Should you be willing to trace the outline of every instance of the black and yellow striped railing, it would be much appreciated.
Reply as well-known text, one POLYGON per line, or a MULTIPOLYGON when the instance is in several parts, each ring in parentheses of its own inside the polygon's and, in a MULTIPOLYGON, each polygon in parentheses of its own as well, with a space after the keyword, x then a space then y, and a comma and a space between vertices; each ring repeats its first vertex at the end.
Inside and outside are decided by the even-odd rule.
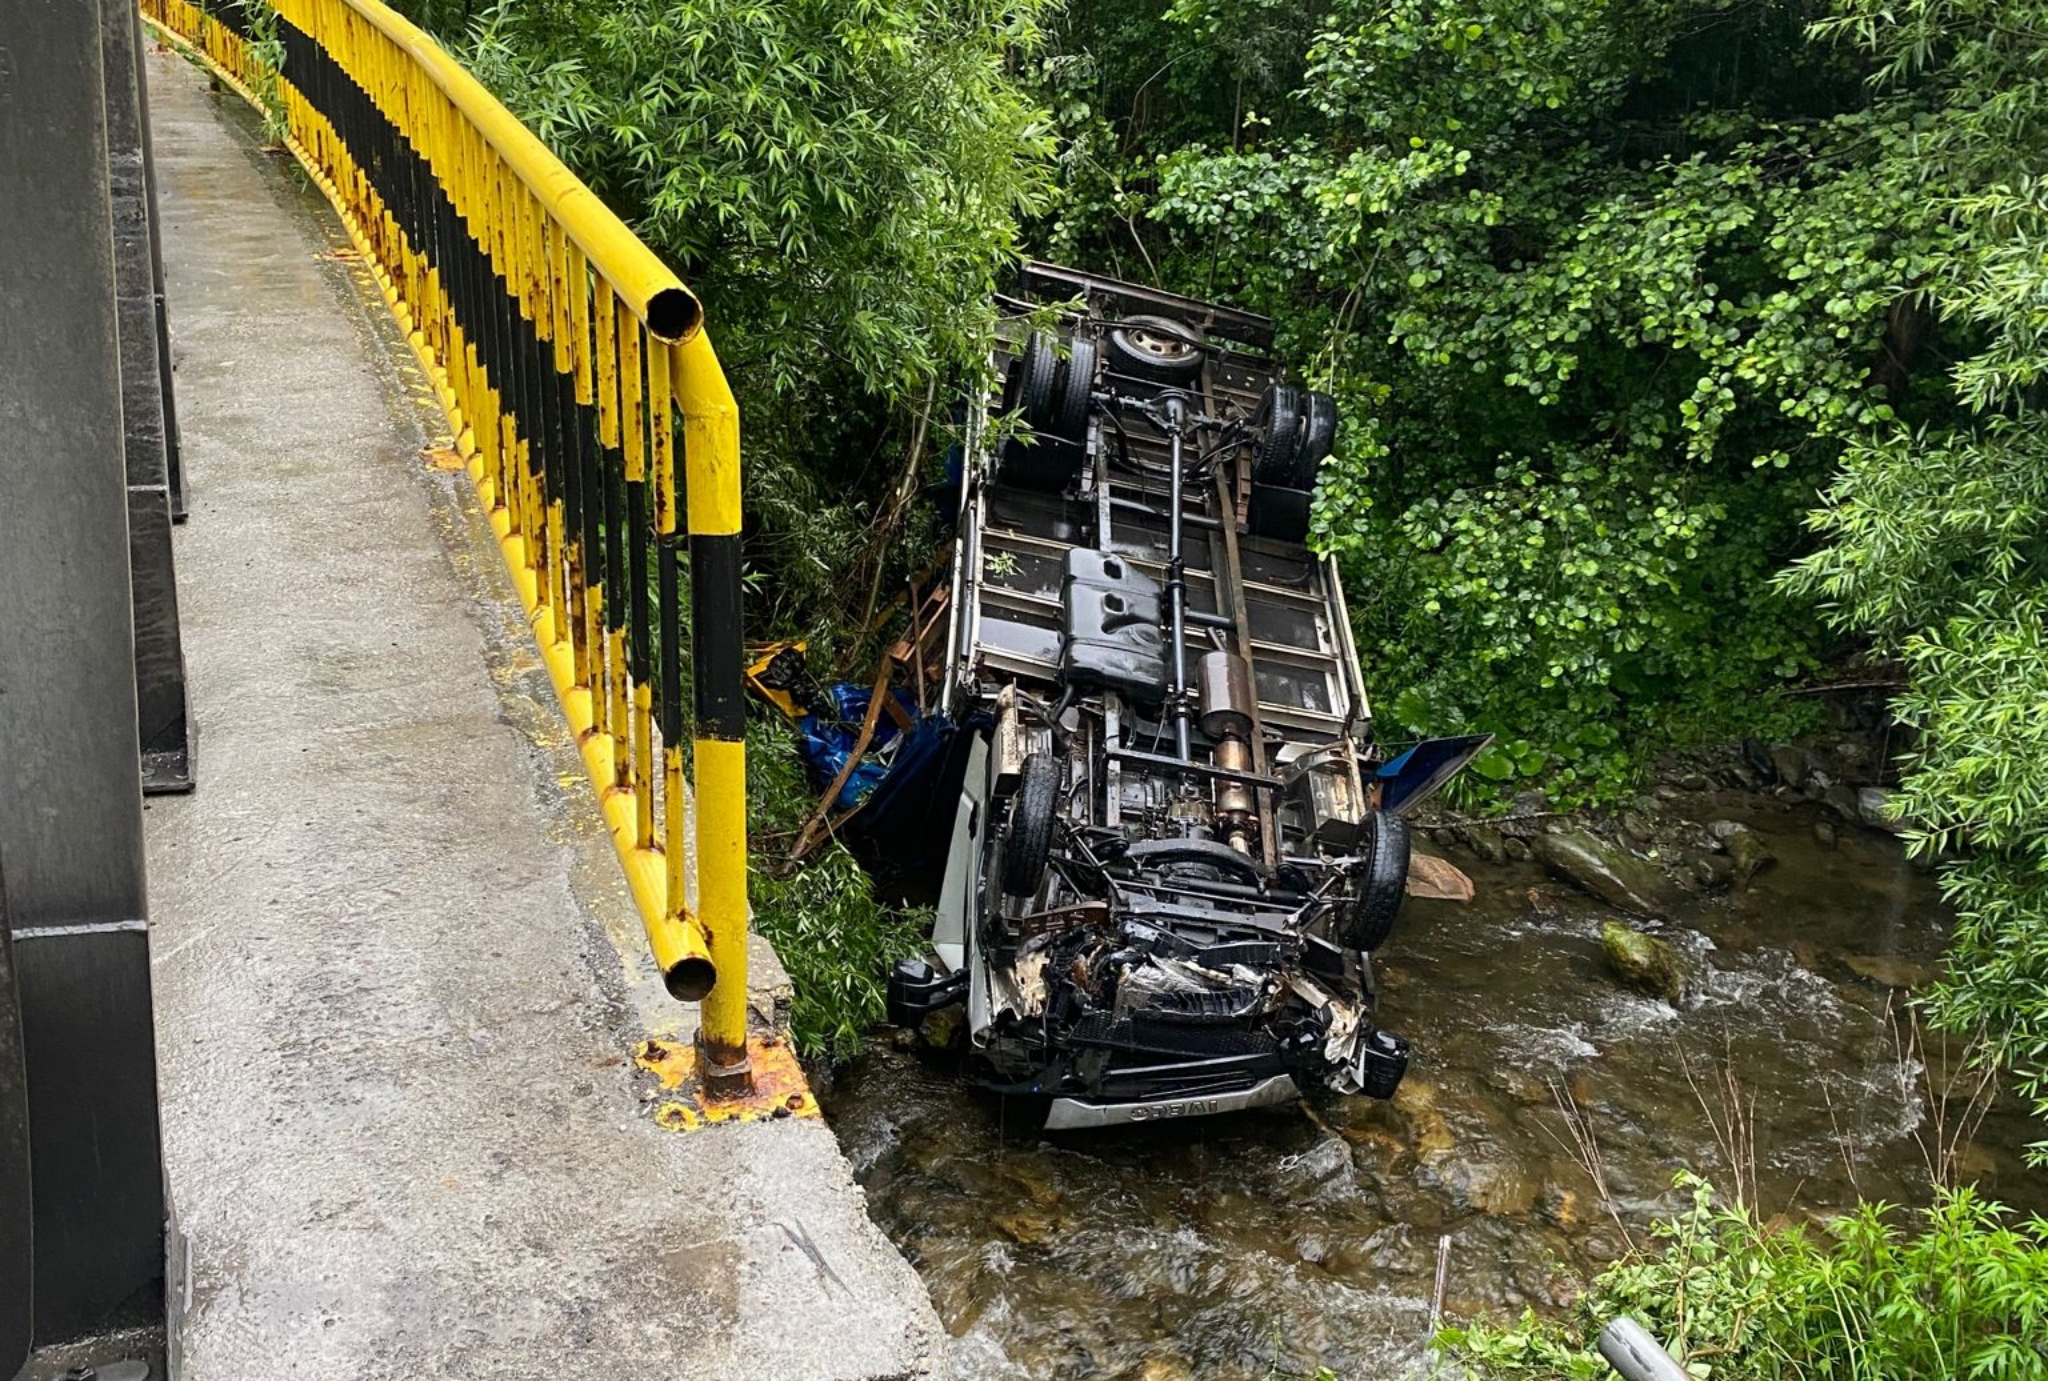
POLYGON ((424 33, 376 0, 141 0, 145 16, 283 119, 291 147, 338 209, 433 381, 516 580, 631 883, 657 964, 676 998, 702 1002, 699 1053, 707 1089, 733 1094, 747 1085, 745 760, 740 598, 738 414, 693 294, 529 131, 424 33), (685 898, 685 798, 681 772, 683 642, 687 625, 694 715, 696 905, 685 898), (687 533, 691 618, 680 616, 682 536, 687 533), (681 420, 686 511, 679 514, 674 435, 681 420))

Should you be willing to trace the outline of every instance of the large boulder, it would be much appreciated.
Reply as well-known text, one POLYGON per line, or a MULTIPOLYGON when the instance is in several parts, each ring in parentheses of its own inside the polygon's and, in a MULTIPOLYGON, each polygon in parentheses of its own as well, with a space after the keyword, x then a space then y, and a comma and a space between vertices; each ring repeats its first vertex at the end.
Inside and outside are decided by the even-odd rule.
POLYGON ((1473 900, 1477 889, 1469 876, 1445 859, 1417 851, 1412 854, 1406 884, 1406 895, 1417 897, 1466 903, 1473 900))
POLYGON ((1653 919, 1668 919, 1675 903, 1675 888, 1655 865, 1581 828, 1567 828, 1538 834, 1531 842, 1537 857, 1549 872, 1619 909, 1653 919))
POLYGON ((1684 964, 1670 943, 1610 920, 1601 928, 1601 947, 1609 967, 1624 984, 1647 995, 1661 998, 1675 1006, 1682 996, 1685 983, 1684 964))

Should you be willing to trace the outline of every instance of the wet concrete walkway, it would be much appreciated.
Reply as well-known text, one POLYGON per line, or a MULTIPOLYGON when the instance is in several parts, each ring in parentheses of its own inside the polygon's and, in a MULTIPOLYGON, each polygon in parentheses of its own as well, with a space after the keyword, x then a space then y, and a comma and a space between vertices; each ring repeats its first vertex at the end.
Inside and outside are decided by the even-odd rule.
POLYGON ((655 1006, 623 882, 466 477, 433 463, 438 417, 329 211, 281 155, 261 150, 252 114, 180 58, 159 52, 150 63, 178 397, 193 513, 176 542, 197 740, 197 794, 150 803, 150 882, 167 1174, 175 1204, 173 1336, 188 1381, 391 1378, 857 1378, 925 1375, 937 1356, 938 1324, 917 1278, 872 1225, 827 1127, 794 1120, 675 1133, 656 1127, 628 1052, 671 1009, 655 1006))

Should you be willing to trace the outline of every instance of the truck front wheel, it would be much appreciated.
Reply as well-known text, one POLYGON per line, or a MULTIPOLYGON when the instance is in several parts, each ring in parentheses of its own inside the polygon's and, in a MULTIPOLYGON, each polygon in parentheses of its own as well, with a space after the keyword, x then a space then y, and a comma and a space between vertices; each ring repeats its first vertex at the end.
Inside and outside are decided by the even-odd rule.
POLYGON ((1370 953, 1388 940, 1404 898, 1411 851, 1409 826, 1404 818, 1377 809, 1365 820, 1360 842, 1365 861, 1356 872, 1352 896, 1342 905, 1337 918, 1338 939, 1347 947, 1370 953))
POLYGON ((1001 880, 1005 894, 1024 897, 1035 895, 1043 877, 1051 845, 1060 781, 1059 761, 1049 753, 1037 752, 1027 755, 1021 768, 1021 779, 1013 801, 1008 829, 1002 842, 1001 880))

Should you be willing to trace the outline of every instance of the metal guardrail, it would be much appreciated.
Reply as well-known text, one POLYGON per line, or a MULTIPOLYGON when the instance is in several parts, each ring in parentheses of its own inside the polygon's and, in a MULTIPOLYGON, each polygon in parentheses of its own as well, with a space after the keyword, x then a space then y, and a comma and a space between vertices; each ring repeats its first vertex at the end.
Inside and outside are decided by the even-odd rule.
POLYGON ((207 10, 185 0, 140 0, 149 20, 199 52, 251 100, 282 116, 291 147, 341 213, 435 384, 524 599, 671 994, 702 1003, 699 1056, 707 1092, 732 1095, 749 1087, 747 1051, 745 776, 739 549, 740 514, 738 412, 692 294, 541 142, 428 36, 377 0, 219 0, 207 10), (682 702, 686 627, 694 711, 696 906, 686 904, 682 702), (679 512, 674 433, 681 420, 687 510, 679 512), (688 538, 690 618, 681 617, 684 533, 688 538))

